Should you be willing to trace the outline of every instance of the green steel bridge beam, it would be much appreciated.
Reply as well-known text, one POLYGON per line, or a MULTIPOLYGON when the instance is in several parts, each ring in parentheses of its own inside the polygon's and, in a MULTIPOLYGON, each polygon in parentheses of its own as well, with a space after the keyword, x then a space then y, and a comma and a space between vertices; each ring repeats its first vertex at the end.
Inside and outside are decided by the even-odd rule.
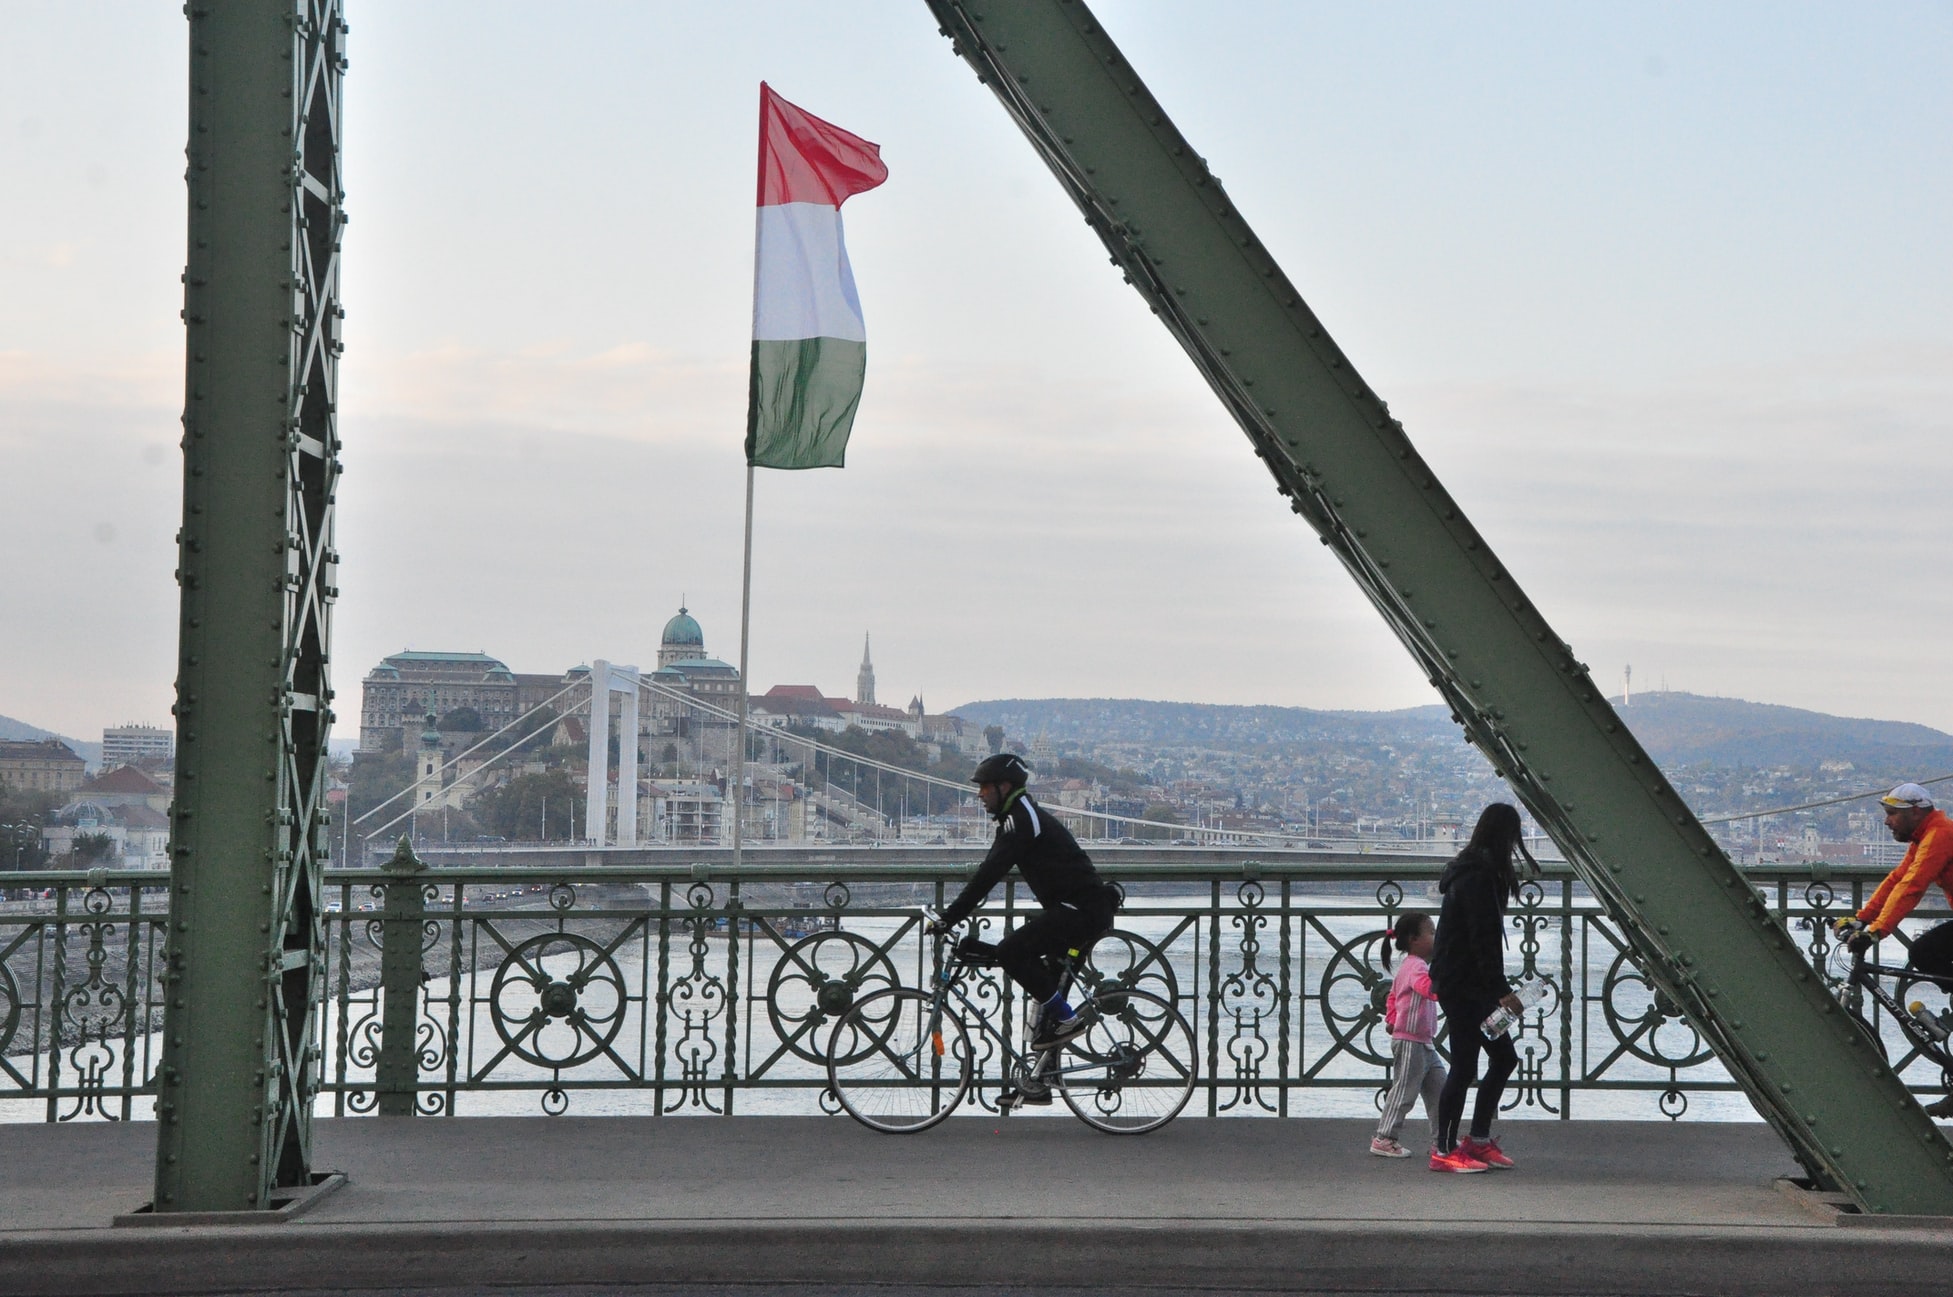
POLYGON ((1867 1212, 1953 1215, 1953 1151, 1616 715, 1573 652, 1547 624, 1254 234, 1221 187, 1081 0, 927 0, 943 33, 1012 115, 1146 303, 1180 342, 1274 476, 1279 491, 1333 550, 1446 700, 1469 740, 1482 749, 1621 927, 1644 971, 1701 1031, 1756 1106, 1819 1184, 1846 1192, 1867 1212))
POLYGON ((323 797, 331 696, 326 667, 334 572, 332 509, 339 465, 334 406, 339 325, 338 261, 342 224, 339 103, 344 27, 338 0, 193 0, 188 6, 190 44, 183 526, 179 536, 180 652, 176 707, 178 751, 154 1211, 245 1211, 269 1207, 275 1189, 309 1186, 322 944, 316 908, 328 835, 323 797))

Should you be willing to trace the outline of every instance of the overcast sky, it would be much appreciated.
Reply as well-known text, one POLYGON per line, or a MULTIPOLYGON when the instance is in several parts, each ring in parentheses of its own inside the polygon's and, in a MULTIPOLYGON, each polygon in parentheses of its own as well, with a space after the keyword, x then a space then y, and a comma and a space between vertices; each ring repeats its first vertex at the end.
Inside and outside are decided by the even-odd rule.
MULTIPOLYGON (((350 0, 341 571, 333 656, 344 738, 356 727, 359 678, 398 649, 486 650, 520 671, 556 671, 597 656, 647 663, 682 596, 718 657, 737 660, 745 375, 750 323, 756 83, 881 144, 890 182, 846 206, 848 238, 869 329, 868 385, 844 470, 759 477, 752 679, 851 693, 864 632, 872 632, 882 702, 1074 695, 1385 709, 1433 700, 1405 654, 1304 525, 990 96, 952 55, 920 0, 702 5, 350 0)), ((1667 687, 1953 728, 1953 600, 1943 576, 1953 501, 1945 470, 1953 365, 1953 7, 1943 4, 1180 3, 1098 0, 1105 25, 1488 539, 1607 691, 1667 687)), ((88 739, 107 723, 168 723, 174 661, 186 24, 174 3, 0 4, 0 713, 88 739)))

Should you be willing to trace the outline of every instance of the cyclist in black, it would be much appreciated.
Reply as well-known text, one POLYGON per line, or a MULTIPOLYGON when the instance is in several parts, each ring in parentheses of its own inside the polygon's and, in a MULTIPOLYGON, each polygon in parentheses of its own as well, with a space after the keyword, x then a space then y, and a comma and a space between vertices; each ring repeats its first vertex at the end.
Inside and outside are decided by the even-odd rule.
POLYGON ((958 948, 981 959, 992 959, 1043 1008, 1033 1044, 1034 1050, 1051 1051, 1074 1037, 1088 1025, 1064 998, 1057 973, 1044 962, 1044 956, 1059 956, 1072 949, 1088 952, 1090 944, 1111 926, 1119 901, 1117 890, 1103 881, 1071 833, 1024 791, 1031 771, 1022 758, 1009 752, 987 757, 971 775, 985 808, 998 822, 993 844, 974 877, 931 927, 945 932, 968 917, 1014 866, 1043 909, 1028 919, 994 945, 967 936, 958 948))

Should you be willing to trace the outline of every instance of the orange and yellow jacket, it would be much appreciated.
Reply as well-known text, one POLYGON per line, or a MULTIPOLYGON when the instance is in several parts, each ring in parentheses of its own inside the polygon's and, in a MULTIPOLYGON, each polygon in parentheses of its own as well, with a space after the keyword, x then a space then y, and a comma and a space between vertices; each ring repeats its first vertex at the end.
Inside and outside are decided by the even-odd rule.
POLYGON ((1934 808, 1916 829, 1904 858, 1881 883, 1857 917, 1881 935, 1890 934, 1901 920, 1913 910, 1930 886, 1937 882, 1953 905, 1953 820, 1940 810, 1934 808))

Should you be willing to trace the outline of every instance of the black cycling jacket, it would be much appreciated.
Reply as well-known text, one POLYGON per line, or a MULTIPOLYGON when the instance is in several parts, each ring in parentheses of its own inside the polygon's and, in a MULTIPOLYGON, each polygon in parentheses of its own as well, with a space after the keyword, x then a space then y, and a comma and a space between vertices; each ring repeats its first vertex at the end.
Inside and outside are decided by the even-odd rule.
POLYGON ((1041 808, 1021 789, 1002 806, 993 843, 973 879, 944 911, 944 922, 954 924, 968 917, 1014 866, 1042 907, 1052 910, 1068 903, 1078 906, 1103 903, 1110 895, 1090 860, 1068 829, 1041 808))

